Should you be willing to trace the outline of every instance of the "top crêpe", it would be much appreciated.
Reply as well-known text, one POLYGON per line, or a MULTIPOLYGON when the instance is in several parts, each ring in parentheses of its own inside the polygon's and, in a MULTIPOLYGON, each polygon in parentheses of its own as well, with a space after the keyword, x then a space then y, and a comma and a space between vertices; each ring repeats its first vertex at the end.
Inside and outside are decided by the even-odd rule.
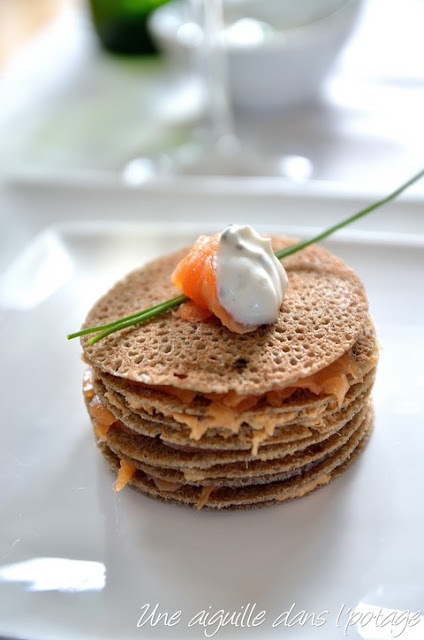
MULTIPOLYGON (((85 357, 96 369, 125 379, 150 385, 165 385, 207 393, 226 393, 232 390, 240 394, 259 394, 283 387, 323 369, 348 351, 358 338, 367 317, 368 304, 363 284, 353 270, 340 259, 322 247, 313 245, 284 259, 283 264, 288 276, 288 285, 276 323, 262 326, 250 333, 240 335, 232 333, 215 318, 200 322, 192 323, 177 317, 174 312, 168 312, 149 321, 113 334, 89 347, 86 336, 81 341, 85 357)), ((133 272, 119 282, 96 303, 89 313, 84 326, 99 325, 130 314, 175 296, 179 292, 170 280, 173 270, 189 248, 161 257, 133 272)), ((284 237, 271 237, 274 251, 294 243, 296 239, 284 237)))

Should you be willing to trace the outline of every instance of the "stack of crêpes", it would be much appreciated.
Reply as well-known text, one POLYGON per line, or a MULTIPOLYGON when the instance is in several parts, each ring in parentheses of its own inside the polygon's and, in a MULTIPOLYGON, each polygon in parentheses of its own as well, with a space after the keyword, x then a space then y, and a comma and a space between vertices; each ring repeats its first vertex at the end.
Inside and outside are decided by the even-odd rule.
MULTIPOLYGON (((214 317, 202 322, 187 322, 171 311, 140 325, 114 333, 91 346, 82 338, 84 357, 89 366, 84 383, 84 393, 100 450, 118 476, 116 489, 127 483, 149 497, 199 508, 228 509, 261 507, 304 495, 332 480, 352 462, 365 445, 372 427, 373 415, 370 399, 377 362, 377 344, 363 285, 351 268, 324 248, 312 246, 282 260, 290 281, 277 322, 243 335, 233 334, 214 317)), ((84 326, 101 325, 172 297, 177 293, 170 276, 186 250, 159 259, 128 275, 94 305, 84 326)), ((295 242, 291 238, 273 238, 274 251, 295 242)))

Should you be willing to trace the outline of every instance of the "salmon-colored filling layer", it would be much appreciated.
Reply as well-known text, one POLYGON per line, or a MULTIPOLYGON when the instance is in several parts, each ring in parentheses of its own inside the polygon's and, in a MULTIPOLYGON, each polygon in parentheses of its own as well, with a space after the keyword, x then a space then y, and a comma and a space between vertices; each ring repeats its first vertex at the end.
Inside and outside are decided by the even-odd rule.
POLYGON ((99 422, 107 426, 109 426, 117 420, 115 416, 102 404, 101 400, 98 395, 94 395, 92 399, 89 404, 89 410, 92 417, 99 422))
POLYGON ((215 486, 205 486, 202 490, 196 505, 197 510, 201 510, 207 503, 211 494, 216 488, 215 486))
POLYGON ((113 488, 115 492, 121 491, 128 483, 137 471, 137 468, 126 460, 120 459, 120 468, 115 482, 113 488))
MULTIPOLYGON (((262 395, 236 394, 233 390, 225 394, 211 393, 202 395, 211 401, 204 416, 200 417, 183 412, 167 411, 162 408, 164 414, 172 417, 176 422, 187 425, 190 429, 190 437, 197 442, 209 429, 220 428, 228 429, 231 433, 238 433, 241 426, 246 420, 245 412, 257 406, 264 398, 268 404, 277 408, 298 389, 306 389, 317 395, 334 395, 340 407, 343 402, 346 394, 352 382, 349 377, 354 379, 358 372, 358 368, 351 352, 347 352, 334 362, 320 371, 283 388, 276 388, 262 395)), ((269 414, 265 407, 262 411, 258 410, 248 418, 248 424, 255 431, 252 441, 252 455, 256 455, 260 444, 269 436, 273 434, 281 419, 278 413, 269 414)), ((96 433, 100 439, 105 439, 109 428, 116 420, 112 413, 103 406, 98 396, 94 395, 89 404, 89 410, 96 423, 96 433)), ((169 385, 158 385, 151 387, 140 384, 141 387, 162 392, 179 399, 184 403, 191 404, 197 395, 196 391, 175 388, 169 385)))
POLYGON ((310 492, 322 485, 328 483, 331 479, 331 474, 325 474, 313 481, 299 488, 284 494, 280 497, 276 497, 276 500, 280 502, 285 500, 304 496, 305 494, 310 492))
MULTIPOLYGON (((115 425, 127 432, 132 433, 103 405, 99 396, 95 394, 93 385, 94 375, 93 369, 89 368, 84 378, 84 395, 91 399, 88 406, 90 413, 93 418, 97 437, 102 440, 106 440, 110 428, 115 425)), ((126 486, 137 471, 137 467, 126 460, 120 458, 120 467, 113 488, 115 492, 121 491, 126 486)), ((174 492, 180 490, 183 485, 178 482, 171 482, 156 476, 152 473, 146 473, 146 477, 153 482, 159 490, 174 492)), ((204 486, 202 490, 196 505, 197 510, 202 509, 207 503, 211 494, 216 488, 215 486, 204 486)), ((266 427, 259 431, 252 438, 252 454, 256 454, 260 443, 266 438, 271 429, 266 427)), ((321 484, 328 482, 330 476, 324 476, 316 481, 286 497, 295 497, 300 496, 321 484)), ((199 472, 198 477, 195 472, 190 471, 185 474, 187 480, 198 481, 203 480, 203 473, 199 472)), ((196 450, 191 448, 175 445, 167 445, 178 450, 196 450)), ((337 373, 337 368, 333 366, 333 373, 337 373)))
MULTIPOLYGON (((359 371, 351 352, 347 352, 334 362, 315 374, 298 380, 294 383, 281 388, 277 388, 261 395, 243 394, 237 394, 234 390, 224 394, 214 393, 200 394, 213 402, 208 409, 208 414, 214 415, 219 407, 227 407, 241 412, 254 408, 262 399, 266 398, 267 403, 274 407, 281 407, 281 402, 289 397, 298 389, 306 389, 317 395, 326 394, 335 396, 340 406, 349 388, 348 376, 355 377, 359 371)), ((198 392, 184 389, 178 389, 169 385, 155 385, 152 389, 166 393, 190 404, 198 392)))
MULTIPOLYGON (((102 441, 106 439, 107 434, 110 428, 118 419, 103 405, 99 396, 94 394, 94 388, 91 394, 93 394, 88 406, 89 412, 93 419, 95 432, 98 439, 102 441)), ((89 392, 84 391, 84 395, 89 392)), ((92 377, 91 379, 91 385, 92 383, 92 377)))
POLYGON ((86 399, 91 400, 94 395, 94 373, 93 368, 89 367, 84 371, 83 382, 83 394, 86 399))
POLYGON ((145 475, 149 481, 153 482, 158 489, 164 491, 178 491, 184 485, 180 482, 168 481, 156 475, 154 471, 150 470, 149 472, 144 471, 145 475))
POLYGON ((180 490, 183 485, 180 483, 178 483, 167 481, 163 479, 155 477, 152 476, 151 478, 158 489, 164 491, 176 491, 180 490))
MULTIPOLYGON (((200 417, 182 412, 171 411, 167 413, 178 422, 187 425, 190 429, 190 437, 195 440, 199 440, 209 429, 218 428, 224 428, 237 434, 242 424, 247 420, 243 412, 256 407, 264 397, 271 406, 278 407, 298 389, 306 389, 317 395, 334 395, 340 407, 351 384, 349 376, 354 378, 358 373, 358 368, 352 354, 348 352, 324 369, 312 375, 299 380, 294 384, 259 395, 244 395, 236 394, 232 391, 226 394, 204 394, 211 402, 204 416, 200 417)), ((277 413, 270 414, 265 407, 262 411, 258 411, 248 417, 248 424, 255 431, 252 441, 252 456, 257 454, 259 446, 268 436, 272 436, 277 425, 281 422, 281 416, 277 413)), ((193 400, 196 394, 190 391, 182 394, 180 390, 170 386, 160 386, 161 391, 189 402, 193 400)))
MULTIPOLYGON (((172 416, 177 422, 187 425, 190 429, 190 437, 195 441, 199 440, 209 429, 218 428, 228 429, 231 433, 237 433, 245 420, 244 412, 257 406, 262 399, 266 398, 267 403, 274 407, 279 407, 284 399, 288 398, 298 389, 306 389, 317 395, 334 395, 340 407, 350 386, 349 377, 355 377, 359 371, 352 353, 348 352, 319 372, 299 380, 294 384, 259 395, 237 394, 233 391, 223 394, 212 393, 203 395, 211 401, 205 416, 200 417, 181 412, 170 411, 167 415, 172 416)), ((89 403, 89 410, 94 422, 97 437, 101 440, 106 440, 108 431, 113 424, 119 421, 102 403, 98 395, 94 395, 93 382, 93 373, 91 369, 84 379, 84 395, 89 398, 93 394, 89 403)), ((249 417, 249 425, 253 431, 251 454, 256 456, 260 445, 267 437, 272 436, 281 419, 279 414, 268 414, 266 409, 249 417)), ((178 398, 189 405, 196 398, 197 392, 158 384, 154 389, 178 398)), ((171 445, 178 449, 178 445, 171 445)))

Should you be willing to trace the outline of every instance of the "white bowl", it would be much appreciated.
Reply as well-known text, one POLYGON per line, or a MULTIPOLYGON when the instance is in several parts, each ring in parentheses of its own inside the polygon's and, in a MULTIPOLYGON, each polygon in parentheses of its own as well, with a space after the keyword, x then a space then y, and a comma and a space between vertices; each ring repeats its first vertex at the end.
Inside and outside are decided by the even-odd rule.
MULTIPOLYGON (((229 87, 232 101, 237 108, 259 110, 274 110, 306 100, 316 94, 353 28, 363 0, 339 0, 339 7, 328 14, 300 25, 278 30, 255 19, 239 20, 225 29, 225 45, 227 49, 229 87)), ((191 20, 188 5, 181 1, 164 5, 155 11, 150 20, 150 28, 158 46, 174 60, 187 65, 187 57, 193 48, 201 46, 203 34, 198 24, 191 20)), ((324 8, 326 0, 314 0, 324 8)))

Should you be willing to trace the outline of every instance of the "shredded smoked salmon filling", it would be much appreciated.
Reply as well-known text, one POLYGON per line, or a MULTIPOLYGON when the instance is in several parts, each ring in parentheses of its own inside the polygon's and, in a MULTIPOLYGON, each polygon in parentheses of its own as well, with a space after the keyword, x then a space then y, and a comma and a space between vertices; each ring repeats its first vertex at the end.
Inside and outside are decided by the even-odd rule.
MULTIPOLYGON (((289 397, 298 389, 306 389, 317 395, 325 394, 336 396, 339 407, 342 403, 350 385, 348 379, 349 374, 354 378, 358 372, 358 368, 351 352, 347 352, 334 362, 315 374, 298 380, 294 383, 285 387, 272 390, 262 395, 239 394, 232 390, 225 394, 213 393, 202 394, 202 396, 212 401, 207 414, 213 415, 219 411, 219 407, 226 407, 230 409, 235 409, 240 412, 254 408, 262 399, 266 398, 267 403, 274 407, 281 407, 281 402, 289 397)), ((176 388, 169 385, 155 385, 154 389, 170 395, 190 404, 198 393, 190 390, 176 388)), ((228 417, 232 416, 233 412, 228 412, 228 417)))
MULTIPOLYGON (((274 406, 279 406, 282 398, 288 397, 298 388, 305 388, 316 394, 326 393, 335 395, 340 406, 350 385, 346 376, 356 376, 358 368, 350 351, 321 371, 311 376, 297 381, 295 385, 272 391, 260 396, 238 395, 232 391, 226 394, 206 394, 212 401, 208 411, 208 419, 202 421, 193 415, 172 413, 174 418, 191 426, 191 437, 197 441, 212 425, 211 418, 217 421, 217 426, 226 427, 235 433, 238 431, 243 421, 243 416, 235 414, 242 408, 254 406, 264 397, 274 406)), ((84 394, 90 401, 88 405, 90 413, 94 421, 96 435, 101 440, 106 440, 110 427, 115 424, 125 430, 125 426, 104 406, 100 398, 94 391, 94 372, 90 367, 85 374, 83 388, 84 394)), ((258 416, 258 423, 250 426, 257 429, 252 438, 252 455, 257 455, 259 446, 268 436, 272 435, 279 419, 278 415, 269 416, 265 413, 258 416)), ((113 487, 114 492, 122 491, 137 471, 137 467, 126 460, 121 459, 118 474, 113 487)), ((146 473, 146 477, 151 480, 158 489, 164 491, 179 491, 183 485, 179 482, 171 482, 158 477, 151 473, 146 473)), ((193 391, 177 389, 161 385, 157 389, 175 396, 186 402, 191 402, 197 394, 193 391)), ((196 505, 197 510, 202 509, 208 502, 211 494, 217 487, 205 485, 202 489, 196 505)), ((297 497, 328 481, 330 476, 324 476, 286 497, 297 497)), ((188 481, 202 481, 203 472, 190 471, 184 474, 188 481)), ((175 449, 192 451, 192 448, 175 445, 167 445, 175 449)))
POLYGON ((166 491, 177 491, 181 489, 183 485, 180 483, 172 482, 156 477, 151 476, 151 479, 159 490, 166 491))
POLYGON ((83 393, 84 397, 90 400, 94 397, 94 373, 93 368, 89 367, 84 371, 83 382, 83 393))
MULTIPOLYGON (((211 401, 204 416, 200 417, 183 412, 164 412, 178 422, 187 425, 190 429, 190 437, 197 442, 209 429, 218 428, 228 429, 230 433, 237 434, 246 419, 244 412, 257 406, 260 401, 265 398, 268 404, 274 407, 279 407, 284 399, 288 398, 298 389, 306 389, 317 395, 334 395, 340 408, 352 383, 348 377, 355 379, 358 373, 358 367, 351 352, 347 352, 334 362, 320 371, 283 388, 275 389, 260 395, 236 394, 233 390, 225 394, 211 393, 202 395, 211 401)), ((279 414, 270 414, 265 409, 249 416, 248 423, 253 430, 251 455, 257 455, 260 444, 268 437, 272 436, 281 419, 279 414)), ((100 440, 106 440, 109 429, 117 420, 113 414, 103 406, 99 397, 95 394, 89 402, 89 410, 95 422, 96 434, 100 440)), ((197 395, 196 391, 180 389, 167 385, 156 385, 154 389, 178 398, 184 403, 191 404, 197 395)))
MULTIPOLYGON (((219 428, 228 429, 229 433, 237 434, 246 419, 244 412, 256 407, 265 397, 267 404, 277 408, 298 389, 306 389, 314 394, 334 395, 340 407, 352 382, 348 377, 355 379, 358 373, 358 367, 351 352, 347 352, 334 362, 322 370, 283 388, 275 389, 261 395, 239 394, 232 391, 225 394, 211 393, 201 395, 211 401, 204 416, 200 417, 183 412, 167 411, 163 409, 165 415, 169 415, 177 422, 187 425, 190 429, 190 437, 197 442, 209 429, 219 428)), ((251 453, 256 456, 260 444, 268 437, 272 436, 281 419, 279 414, 267 412, 266 406, 263 411, 257 411, 249 416, 248 423, 254 432, 251 453)), ((90 412, 96 422, 96 432, 99 438, 105 440, 110 427, 116 420, 112 413, 102 405, 98 396, 94 396, 89 405, 90 412)), ((162 392, 179 399, 184 403, 191 404, 198 393, 192 390, 180 389, 167 385, 158 385, 151 387, 140 384, 142 387, 162 392)))
POLYGON ((110 429, 111 425, 106 425, 101 423, 94 420, 94 428, 98 441, 104 441, 107 439, 107 435, 110 429))
MULTIPOLYGON (((118 420, 102 403, 98 395, 94 395, 94 388, 93 390, 93 394, 88 406, 90 414, 93 419, 95 432, 97 437, 100 441, 104 441, 110 428, 118 420)), ((86 397, 91 397, 86 395, 86 391, 83 392, 86 397)))
POLYGON ((113 488, 115 492, 121 491, 128 483, 137 471, 137 468, 126 460, 120 459, 120 468, 115 482, 113 488))
POLYGON ((107 426, 109 426, 114 423, 117 419, 102 403, 99 396, 95 395, 92 399, 89 404, 89 410, 92 417, 99 422, 107 426))
MULTIPOLYGON (((294 384, 259 395, 248 395, 236 394, 233 390, 226 394, 211 393, 202 395, 212 401, 205 414, 202 418, 189 414, 172 411, 168 413, 178 422, 187 425, 190 429, 190 437, 197 442, 209 429, 218 428, 224 428, 235 434, 246 420, 244 412, 257 406, 264 397, 272 407, 279 407, 284 399, 288 398, 298 389, 306 389, 317 395, 334 395, 340 407, 350 387, 348 376, 355 378, 358 373, 358 368, 351 352, 347 352, 334 362, 317 373, 299 380, 294 384)), ((255 432, 252 438, 252 455, 257 455, 259 446, 267 437, 272 436, 281 419, 279 414, 269 414, 266 409, 249 416, 248 424, 255 432)), ((194 391, 176 389, 170 386, 160 386, 159 390, 179 398, 184 401, 190 403, 196 395, 194 391)))
POLYGON ((275 498, 277 501, 281 502, 287 499, 301 497, 317 488, 322 485, 330 482, 331 478, 331 474, 326 474, 322 476, 298 489, 290 491, 284 494, 280 497, 275 498))
POLYGON ((198 500, 196 504, 196 508, 197 510, 201 510, 207 503, 211 494, 216 488, 215 486, 207 486, 203 487, 200 495, 198 500))

